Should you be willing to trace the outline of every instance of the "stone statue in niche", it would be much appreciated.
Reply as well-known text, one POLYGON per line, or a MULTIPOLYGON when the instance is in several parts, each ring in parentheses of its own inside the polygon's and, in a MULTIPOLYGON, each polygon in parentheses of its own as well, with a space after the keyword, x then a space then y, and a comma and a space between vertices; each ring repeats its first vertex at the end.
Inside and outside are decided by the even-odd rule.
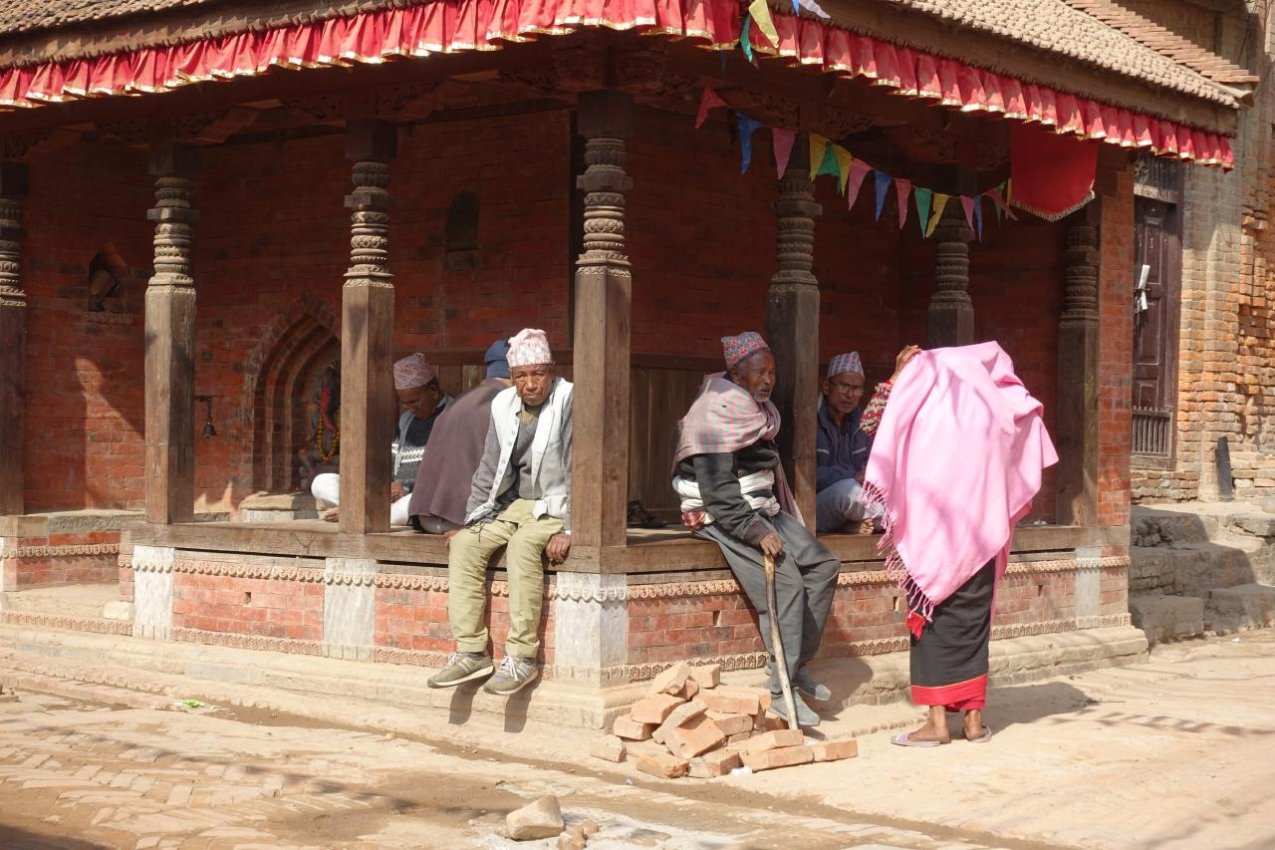
POLYGON ((313 478, 320 473, 338 471, 340 439, 339 421, 340 395, 340 361, 338 357, 333 359, 312 377, 306 389, 305 401, 306 441, 298 450, 299 465, 298 470, 299 490, 308 494, 313 478))

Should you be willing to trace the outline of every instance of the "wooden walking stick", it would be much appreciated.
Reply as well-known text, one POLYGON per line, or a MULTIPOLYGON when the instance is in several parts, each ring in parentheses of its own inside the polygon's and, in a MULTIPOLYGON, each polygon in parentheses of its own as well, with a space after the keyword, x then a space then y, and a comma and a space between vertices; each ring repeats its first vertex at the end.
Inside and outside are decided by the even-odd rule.
POLYGON ((785 658, 777 614, 776 567, 774 557, 763 552, 763 557, 773 660, 778 672, 783 696, 787 710, 789 728, 795 730, 799 729, 795 702, 785 658))

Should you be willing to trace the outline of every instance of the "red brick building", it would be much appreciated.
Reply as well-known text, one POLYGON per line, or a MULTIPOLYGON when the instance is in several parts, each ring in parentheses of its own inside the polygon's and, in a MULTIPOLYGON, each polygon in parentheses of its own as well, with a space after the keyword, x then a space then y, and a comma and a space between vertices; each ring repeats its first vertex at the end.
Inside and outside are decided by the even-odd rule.
MULTIPOLYGON (((763 663, 753 618, 715 547, 677 533, 627 534, 624 508, 631 497, 660 512, 674 508, 667 475, 676 420, 719 355, 720 335, 764 328, 779 356, 786 437, 798 499, 812 505, 818 367, 839 350, 859 349, 873 381, 884 378, 900 345, 999 340, 1046 411, 1062 456, 1021 533, 998 605, 996 638, 1089 631, 1096 642, 1127 640, 1135 191, 1139 155, 1178 164, 1221 187, 1239 181, 1222 173, 1251 83, 1227 79, 1173 49, 1113 23, 1089 0, 828 1, 830 18, 774 7, 778 46, 752 26, 753 63, 738 46, 744 9, 729 0, 609 4, 248 2, 152 0, 125 5, 33 4, 0 20, 0 139, 0 534, 5 590, 116 578, 135 607, 131 624, 0 611, 0 622, 41 622, 160 638, 433 666, 447 649, 445 552, 440 540, 388 528, 388 458, 380 441, 394 412, 388 365, 406 351, 425 351, 453 393, 475 382, 485 345, 528 324, 545 328, 576 387, 573 552, 548 589, 544 699, 577 688, 582 720, 597 723, 624 687, 689 654, 745 669, 763 663), (987 200, 979 239, 955 199, 1002 187, 1010 169, 1010 126, 1027 122, 1099 149, 1094 201, 1064 220, 1000 219, 987 200), (809 133, 827 137, 880 171, 954 197, 928 238, 915 207, 900 229, 892 189, 878 221, 871 178, 852 207, 831 177, 810 178, 809 133), (696 110, 707 87, 738 113, 801 135, 780 178, 767 130, 752 134, 752 166, 741 176, 739 125, 721 108, 696 130, 696 110), (342 470, 341 527, 302 519, 300 451, 342 470), (331 365, 340 364, 340 445, 315 432, 315 396, 331 365)), ((844 565, 826 653, 847 658, 906 648, 898 601, 868 538, 831 536, 844 565)))

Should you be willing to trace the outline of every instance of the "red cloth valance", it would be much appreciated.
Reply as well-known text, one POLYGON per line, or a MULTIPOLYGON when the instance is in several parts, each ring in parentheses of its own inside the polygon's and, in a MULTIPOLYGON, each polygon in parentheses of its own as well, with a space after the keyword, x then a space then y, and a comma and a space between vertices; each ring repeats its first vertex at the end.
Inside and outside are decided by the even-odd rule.
MULTIPOLYGON (((24 108, 90 97, 148 94, 173 90, 189 84, 264 74, 273 68, 294 69, 379 62, 438 53, 499 49, 506 42, 523 42, 541 35, 563 34, 584 27, 604 27, 694 40, 711 49, 734 49, 740 36, 740 8, 737 0, 442 0, 421 5, 368 12, 319 22, 224 36, 188 43, 0 71, 0 107, 24 108)), ((750 44, 756 53, 871 81, 900 95, 932 101, 965 111, 990 113, 1050 128, 1054 131, 1208 165, 1232 168, 1234 159, 1228 140, 1220 135, 1117 108, 862 35, 813 19, 771 10, 780 44, 772 45, 758 27, 750 27, 750 44)))

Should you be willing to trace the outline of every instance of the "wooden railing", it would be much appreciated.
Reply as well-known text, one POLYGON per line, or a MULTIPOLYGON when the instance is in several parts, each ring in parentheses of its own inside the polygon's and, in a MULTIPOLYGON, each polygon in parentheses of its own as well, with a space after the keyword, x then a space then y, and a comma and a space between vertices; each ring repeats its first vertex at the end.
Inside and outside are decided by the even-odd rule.
POLYGON ((1170 456, 1172 446, 1171 431, 1173 418, 1172 411, 1149 408, 1134 408, 1132 420, 1133 434, 1132 451, 1135 455, 1170 456))

